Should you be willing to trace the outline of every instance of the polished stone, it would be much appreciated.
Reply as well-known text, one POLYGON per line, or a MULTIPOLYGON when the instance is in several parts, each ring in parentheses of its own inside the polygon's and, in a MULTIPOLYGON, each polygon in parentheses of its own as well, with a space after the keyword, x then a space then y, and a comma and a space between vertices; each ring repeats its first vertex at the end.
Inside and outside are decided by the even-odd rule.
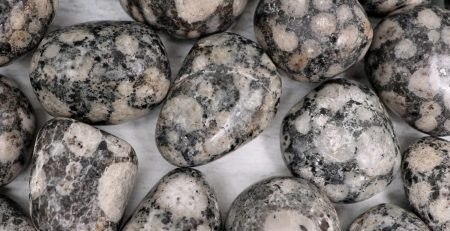
POLYGON ((0 230, 5 231, 35 231, 33 224, 30 219, 22 210, 16 202, 3 195, 0 195, 0 230))
POLYGON ((360 2, 363 6, 366 11, 370 14, 380 15, 384 15, 389 13, 406 6, 413 6, 423 4, 427 4, 431 3, 431 0, 359 0, 360 2))

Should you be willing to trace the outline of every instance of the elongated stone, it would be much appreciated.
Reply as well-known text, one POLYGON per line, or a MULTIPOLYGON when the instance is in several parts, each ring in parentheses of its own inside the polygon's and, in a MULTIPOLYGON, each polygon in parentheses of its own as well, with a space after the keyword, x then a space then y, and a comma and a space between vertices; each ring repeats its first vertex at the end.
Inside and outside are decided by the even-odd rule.
POLYGON ((3 195, 0 195, 0 230, 9 231, 35 231, 33 224, 28 216, 24 213, 16 202, 3 195))

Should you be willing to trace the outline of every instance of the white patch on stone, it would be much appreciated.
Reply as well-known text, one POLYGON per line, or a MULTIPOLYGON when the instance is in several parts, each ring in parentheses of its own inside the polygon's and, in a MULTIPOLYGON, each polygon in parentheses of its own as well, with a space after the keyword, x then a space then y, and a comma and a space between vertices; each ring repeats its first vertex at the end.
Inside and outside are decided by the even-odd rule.
POLYGON ((56 57, 59 53, 61 48, 60 46, 55 44, 51 44, 51 45, 47 47, 43 54, 46 58, 51 58, 49 59, 56 57))
POLYGON ((73 44, 73 43, 82 41, 86 39, 86 40, 90 40, 94 39, 94 35, 92 34, 88 31, 84 29, 77 29, 73 30, 63 33, 59 36, 59 40, 62 42, 69 44, 73 44))
POLYGON ((439 90, 440 80, 438 75, 435 75, 431 74, 428 68, 422 68, 414 72, 410 78, 408 86, 409 90, 418 96, 427 99, 432 99, 439 90))
POLYGON ((393 20, 388 19, 381 22, 378 26, 377 32, 373 39, 372 46, 373 50, 381 47, 381 45, 382 45, 388 41, 393 41, 397 39, 402 37, 404 32, 399 23, 393 20))
POLYGON ((274 23, 272 27, 272 30, 273 38, 275 42, 280 49, 284 51, 290 52, 294 50, 298 47, 298 39, 295 33, 293 32, 287 31, 286 26, 281 25, 276 23, 274 23))
POLYGON ((442 197, 430 203, 430 213, 434 219, 442 223, 445 223, 450 221, 450 199, 447 195, 446 197, 442 197))
POLYGON ((13 50, 15 48, 23 48, 27 47, 30 43, 32 39, 32 36, 27 32, 22 30, 18 30, 18 31, 13 32, 11 36, 10 37, 11 45, 13 46, 13 50))
MULTIPOLYGON (((143 12, 143 16, 147 21, 148 22, 154 23, 157 22, 157 18, 154 13, 151 7, 149 6, 145 7, 142 7, 143 12)), ((140 0, 142 1, 140 2, 146 2, 144 1, 140 0)))
POLYGON ((298 212, 299 211, 292 210, 282 209, 284 210, 277 211, 267 214, 264 220, 263 227, 262 231, 275 231, 273 230, 282 231, 288 231, 299 230, 299 227, 302 226, 306 228, 306 230, 316 230, 318 229, 317 225, 314 221, 298 212))
POLYGON ((109 106, 102 103, 95 102, 91 102, 90 105, 91 106, 88 115, 87 115, 90 120, 94 122, 103 121, 107 119, 107 115, 109 114, 108 107, 109 106))
POLYGON ((194 131, 203 127, 203 110, 200 104, 194 99, 188 96, 180 95, 169 100, 163 108, 161 114, 167 121, 171 121, 175 124, 179 124, 186 132, 190 132, 194 131))
POLYGON ((80 174, 83 167, 80 162, 72 161, 66 166, 65 171, 67 176, 70 176, 74 178, 80 174))
MULTIPOLYGON (((427 35, 428 35, 428 39, 432 42, 435 43, 439 41, 440 37, 440 33, 438 31, 434 30, 430 30, 427 35)), ((444 36, 443 39, 445 42, 444 36)), ((450 32, 449 35, 450 37, 450 32)))
POLYGON ((68 148, 72 152, 76 155, 82 157, 88 157, 92 156, 97 149, 99 144, 102 140, 102 133, 97 129, 86 124, 77 122, 72 124, 68 129, 64 136, 63 140, 68 148))
POLYGON ((336 28, 336 21, 337 21, 334 15, 329 13, 319 13, 311 18, 311 22, 310 25, 311 29, 317 37, 322 38, 323 36, 327 36, 335 32, 336 28))
POLYGON ((110 119, 111 120, 109 120, 111 124, 118 124, 128 120, 130 120, 130 118, 138 118, 145 115, 148 111, 148 109, 142 109, 131 107, 128 103, 128 102, 127 98, 122 98, 115 100, 112 106, 114 110, 111 114, 110 119))
POLYGON ((393 67, 391 63, 390 62, 387 62, 380 64, 374 73, 375 79, 378 83, 380 86, 384 86, 388 84, 391 80, 391 79, 394 75, 393 67))
POLYGON ((435 117, 428 116, 424 116, 422 117, 416 121, 415 122, 415 126, 422 131, 427 132, 429 132, 435 129, 438 125, 437 121, 436 121, 435 117))
POLYGON ((117 50, 121 52, 126 55, 132 56, 136 54, 138 52, 139 48, 139 42, 135 37, 125 34, 123 34, 115 38, 115 43, 117 50))
POLYGON ((309 0, 283 0, 282 2, 281 0, 281 4, 280 8, 288 14, 296 17, 301 17, 305 16, 308 12, 309 8, 309 0))
POLYGON ((80 55, 82 56, 77 56, 72 60, 70 62, 74 69, 70 69, 66 70, 66 78, 71 80, 72 81, 83 81, 87 80, 90 76, 89 73, 95 63, 94 58, 89 55, 80 55))
POLYGON ((0 162, 3 163, 7 163, 15 160, 20 156, 22 149, 23 147, 24 149, 23 138, 19 131, 15 130, 11 130, 13 131, 0 133, 0 162))
POLYGON ((144 83, 135 89, 136 97, 138 101, 145 101, 146 97, 151 97, 156 102, 161 102, 165 97, 170 87, 170 80, 166 78, 166 76, 156 67, 150 67, 144 71, 143 77, 144 83))
POLYGON ((25 113, 23 109, 18 107, 17 112, 21 122, 21 127, 25 130, 31 133, 33 133, 35 129, 35 118, 33 114, 31 114, 25 113))
POLYGON ((247 5, 248 0, 234 0, 233 3, 233 15, 236 17, 240 15, 241 15, 244 10, 246 5, 247 5))
POLYGON ((417 20, 418 23, 428 28, 429 29, 438 29, 441 25, 441 18, 431 9, 424 9, 418 13, 417 20))
POLYGON ((446 26, 446 28, 445 26, 441 32, 441 36, 442 40, 445 44, 450 45, 450 26, 446 26))
POLYGON ((231 49, 224 47, 214 47, 211 52, 210 58, 213 63, 218 64, 229 64, 233 61, 235 57, 232 57, 231 53, 228 51, 231 49))
POLYGON ((409 189, 409 200, 415 207, 419 207, 427 204, 429 201, 430 196, 433 191, 432 186, 427 182, 419 182, 411 185, 409 189))
POLYGON ((200 56, 196 56, 195 58, 192 62, 192 68, 193 72, 196 72, 204 69, 210 63, 208 59, 205 55, 198 55, 200 56))
POLYGON ((345 199, 348 195, 349 191, 348 186, 344 185, 341 185, 329 184, 324 187, 324 190, 326 194, 330 199, 332 201, 341 201, 345 199))
POLYGON ((333 5, 334 4, 332 0, 313 0, 313 4, 315 8, 321 11, 325 11, 331 8, 333 5))
POLYGON ((112 152, 114 156, 119 157, 129 157, 132 152, 132 148, 128 143, 123 140, 113 136, 106 136, 105 139, 107 145, 107 149, 111 152, 112 152))
POLYGON ((44 159, 43 155, 45 155, 43 152, 34 154, 38 156, 35 165, 33 172, 33 173, 30 178, 30 195, 33 200, 40 196, 45 190, 47 186, 47 180, 45 172, 43 168, 44 162, 46 162, 44 159))
POLYGON ((353 18, 353 14, 350 8, 347 4, 344 4, 337 8, 336 13, 338 21, 342 24, 349 20, 353 18))
POLYGON ((302 134, 306 134, 310 131, 311 127, 311 118, 307 112, 304 112, 304 113, 297 117, 294 123, 295 127, 298 132, 302 134))
POLYGON ((320 135, 314 141, 314 146, 316 151, 323 157, 326 162, 331 163, 342 163, 351 160, 354 156, 356 148, 354 138, 352 134, 347 129, 330 124, 326 124, 320 135))
POLYGON ((416 171, 424 173, 427 173, 431 171, 436 167, 442 163, 443 159, 437 151, 433 148, 429 146, 420 146, 422 147, 417 147, 411 150, 409 155, 407 159, 408 162, 410 167, 416 171))
POLYGON ((336 45, 342 49, 344 50, 342 52, 350 53, 348 54, 349 56, 351 51, 352 53, 355 45, 356 44, 358 44, 359 35, 359 31, 357 27, 354 25, 350 25, 340 31, 336 44, 336 45))
POLYGON ((186 21, 191 24, 200 21, 207 19, 211 15, 213 14, 223 1, 221 0, 175 0, 175 4, 178 16, 186 21))
POLYGON ((21 30, 25 25, 27 21, 27 17, 26 19, 27 14, 21 8, 21 4, 16 4, 11 10, 10 16, 9 19, 10 20, 9 23, 12 30, 21 30))
POLYGON ((408 39, 403 39, 405 40, 401 40, 395 47, 395 55, 397 58, 404 59, 408 59, 412 57, 416 54, 417 48, 416 46, 412 41, 408 39))

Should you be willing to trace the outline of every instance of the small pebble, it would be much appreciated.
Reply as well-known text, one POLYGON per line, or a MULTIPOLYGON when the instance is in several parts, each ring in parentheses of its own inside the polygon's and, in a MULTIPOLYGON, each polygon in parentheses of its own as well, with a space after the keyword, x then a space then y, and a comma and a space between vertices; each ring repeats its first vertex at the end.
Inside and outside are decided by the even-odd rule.
POLYGON ((364 8, 369 14, 384 15, 401 8, 407 6, 413 6, 423 4, 427 4, 431 3, 431 0, 359 0, 359 1, 363 6, 364 8))
POLYGON ((33 224, 30 219, 22 210, 18 204, 14 201, 3 195, 0 195, 0 230, 5 231, 35 231, 33 224))

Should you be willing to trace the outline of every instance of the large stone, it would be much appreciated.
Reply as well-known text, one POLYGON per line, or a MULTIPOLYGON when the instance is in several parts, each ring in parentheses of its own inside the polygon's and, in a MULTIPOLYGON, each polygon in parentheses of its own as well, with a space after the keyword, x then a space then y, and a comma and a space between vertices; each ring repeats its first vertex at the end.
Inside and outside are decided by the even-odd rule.
POLYGON ((22 210, 18 204, 14 201, 5 196, 0 195, 0 230, 5 231, 35 231, 33 224, 30 219, 22 210))

